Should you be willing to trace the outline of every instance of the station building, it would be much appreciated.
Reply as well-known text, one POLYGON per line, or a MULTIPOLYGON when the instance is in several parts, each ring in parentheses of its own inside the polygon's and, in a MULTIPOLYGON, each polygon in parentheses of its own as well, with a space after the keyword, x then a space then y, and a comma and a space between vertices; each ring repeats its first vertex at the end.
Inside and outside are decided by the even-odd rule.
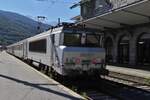
POLYGON ((74 18, 78 21, 76 22, 79 23, 85 24, 86 27, 89 27, 98 29, 102 32, 104 33, 104 46, 106 50, 106 60, 108 64, 122 65, 126 65, 131 67, 140 68, 140 69, 144 68, 150 69, 149 67, 144 67, 148 65, 150 65, 150 0, 81 0, 78 5, 80 5, 81 9, 81 15, 74 18))

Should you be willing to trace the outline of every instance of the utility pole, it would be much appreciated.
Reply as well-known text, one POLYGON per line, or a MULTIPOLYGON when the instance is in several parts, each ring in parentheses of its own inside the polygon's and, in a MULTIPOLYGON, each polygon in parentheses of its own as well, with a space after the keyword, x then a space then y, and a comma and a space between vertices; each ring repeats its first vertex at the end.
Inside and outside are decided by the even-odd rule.
POLYGON ((61 21, 60 17, 59 19, 58 17, 58 25, 60 25, 61 21))
POLYGON ((37 29, 39 34, 40 33, 43 31, 42 26, 42 22, 45 21, 46 17, 44 16, 37 16, 38 24, 37 29))

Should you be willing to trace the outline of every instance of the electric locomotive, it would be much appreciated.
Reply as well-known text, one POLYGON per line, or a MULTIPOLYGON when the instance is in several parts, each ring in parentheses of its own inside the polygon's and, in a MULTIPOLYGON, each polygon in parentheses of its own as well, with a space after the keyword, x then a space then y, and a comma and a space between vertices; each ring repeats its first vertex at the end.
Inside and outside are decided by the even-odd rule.
POLYGON ((19 44, 15 44, 7 47, 9 48, 8 52, 11 51, 10 53, 14 53, 16 49, 14 49, 15 47, 13 46, 17 45, 18 47, 20 43, 21 48, 18 50, 22 50, 19 52, 22 52, 22 57, 18 57, 23 58, 39 64, 39 68, 41 66, 48 66, 50 69, 63 76, 75 76, 85 74, 92 75, 96 75, 104 74, 105 71, 106 73, 105 64, 105 50, 103 47, 103 34, 99 30, 86 28, 82 26, 78 26, 73 24, 63 23, 62 24, 57 26, 58 27, 51 27, 49 30, 42 33, 29 38, 25 39, 22 43, 18 42, 19 44))

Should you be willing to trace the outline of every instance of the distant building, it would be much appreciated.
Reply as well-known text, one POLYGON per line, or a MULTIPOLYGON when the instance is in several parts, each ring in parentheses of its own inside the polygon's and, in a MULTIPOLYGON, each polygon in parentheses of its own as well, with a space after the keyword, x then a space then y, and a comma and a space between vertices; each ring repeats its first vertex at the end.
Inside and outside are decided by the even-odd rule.
POLYGON ((102 31, 105 35, 105 40, 104 42, 106 50, 106 57, 107 63, 114 64, 123 64, 135 66, 136 65, 150 65, 150 1, 148 0, 81 0, 81 2, 79 2, 81 9, 81 14, 80 19, 82 19, 83 20, 78 20, 77 19, 78 23, 82 23, 84 24, 88 27, 96 28, 102 31))

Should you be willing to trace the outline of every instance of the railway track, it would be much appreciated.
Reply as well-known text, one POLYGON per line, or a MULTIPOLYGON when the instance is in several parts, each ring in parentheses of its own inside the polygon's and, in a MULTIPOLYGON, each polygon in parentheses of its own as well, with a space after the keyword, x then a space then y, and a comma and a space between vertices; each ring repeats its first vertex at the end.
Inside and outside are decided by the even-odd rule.
POLYGON ((130 81, 126 79, 116 77, 108 76, 104 76, 103 78, 107 80, 113 81, 119 83, 120 83, 133 87, 140 89, 142 89, 148 92, 150 92, 150 85, 145 84, 136 82, 134 81, 130 81))
POLYGON ((112 78, 107 76, 104 78, 94 79, 90 79, 90 78, 85 80, 81 79, 77 80, 72 80, 69 82, 68 80, 66 83, 62 83, 65 85, 70 88, 73 87, 74 87, 75 91, 81 94, 87 98, 89 100, 150 100, 150 88, 149 86, 137 83, 135 83, 115 78, 112 78), (65 84, 67 83, 68 85, 65 84), (85 95, 82 94, 84 93, 85 95), (72 87, 69 87, 70 86, 72 87))
POLYGON ((76 79, 69 79, 69 81, 67 80, 62 83, 61 81, 61 83, 66 86, 82 95, 86 98, 88 99, 86 100, 119 100, 119 98, 114 96, 110 94, 105 93, 102 91, 100 91, 98 87, 99 87, 100 83, 100 77, 99 79, 95 78, 94 79, 90 78, 87 79, 86 77, 86 79, 82 78, 78 78, 76 79))
MULTIPOLYGON (((57 78, 54 79, 59 82, 65 86, 84 96, 88 100, 150 100, 150 86, 148 86, 144 84, 127 80, 115 77, 107 76, 104 77, 98 78, 88 77, 84 77, 70 78, 63 80, 57 77, 57 78)), ((42 70, 43 73, 47 71, 42 70)), ((50 76, 50 74, 47 75, 50 76)))
POLYGON ((137 84, 133 86, 133 84, 131 85, 128 84, 128 85, 122 82, 123 83, 119 82, 115 82, 114 80, 103 79, 103 80, 105 84, 106 85, 101 84, 104 86, 101 86, 101 88, 105 93, 109 93, 121 99, 122 100, 150 100, 150 93, 147 89, 146 91, 144 88, 135 87, 137 86, 137 84), (114 92, 111 92, 112 91, 114 92))
POLYGON ((86 96, 87 94, 86 98, 89 100, 117 100, 117 99, 113 97, 100 92, 101 91, 91 90, 86 90, 86 96))

